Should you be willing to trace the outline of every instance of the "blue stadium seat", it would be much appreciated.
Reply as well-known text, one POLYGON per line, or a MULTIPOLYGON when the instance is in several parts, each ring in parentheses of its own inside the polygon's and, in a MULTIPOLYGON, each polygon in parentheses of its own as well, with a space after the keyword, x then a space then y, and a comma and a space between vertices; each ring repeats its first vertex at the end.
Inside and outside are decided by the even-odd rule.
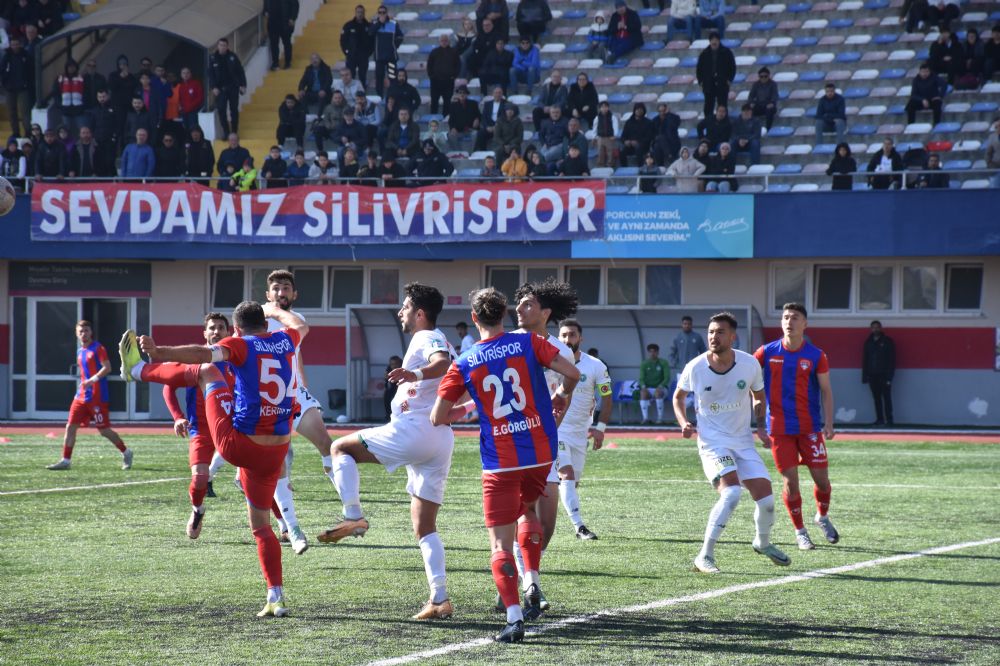
POLYGON ((772 193, 788 193, 791 189, 791 185, 786 183, 771 183, 768 187, 767 192, 772 193))
POLYGON ((837 18, 829 21, 828 27, 836 29, 851 28, 854 24, 854 20, 849 18, 837 18))
POLYGON ((606 194, 628 194, 630 189, 628 186, 616 185, 611 185, 605 189, 606 194))
POLYGON ((890 6, 889 0, 867 0, 865 3, 864 8, 868 10, 879 10, 887 8, 890 6))
POLYGON ((474 177, 479 175, 481 171, 479 168, 471 167, 459 169, 457 173, 461 177, 474 177))
POLYGON ((734 78, 734 83, 739 84, 746 82, 747 74, 744 72, 738 72, 734 78))
POLYGON ((425 78, 420 80, 419 81, 416 87, 422 90, 429 90, 430 86, 430 80, 425 78))
POLYGON ((961 129, 961 122, 940 122, 933 128, 932 133, 937 134, 943 134, 957 132, 961 129))
POLYGON ((884 33, 875 36, 872 41, 875 44, 888 44, 895 43, 899 38, 898 34, 884 33))
POLYGON ((799 164, 779 164, 773 173, 777 175, 781 175, 798 174, 802 172, 802 166, 799 164))
POLYGON ((405 0, 387 0, 381 3, 387 6, 397 6, 405 4, 405 0))
POLYGON ((813 36, 802 36, 796 37, 793 41, 793 45, 800 47, 811 47, 817 45, 818 41, 819 41, 817 37, 813 36))
POLYGON ((880 79, 897 79, 904 78, 906 74, 906 70, 899 68, 894 68, 888 69, 882 71, 879 76, 880 79))
POLYGON ((586 43, 577 42, 572 44, 568 45, 564 52, 565 53, 581 53, 587 51, 589 47, 586 43))
POLYGON ((794 135, 794 128, 787 126, 773 126, 767 133, 767 137, 786 137, 794 135))
POLYGON ((603 65, 603 68, 608 69, 623 69, 629 67, 629 59, 625 58, 619 58, 616 62, 612 63, 607 63, 603 65))
POLYGON ((443 114, 435 114, 427 113, 420 115, 420 121, 423 123, 428 123, 435 120, 439 122, 443 121, 443 114))
POLYGON ((540 60, 540 70, 549 70, 554 68, 554 61, 550 59, 544 59, 540 60))
POLYGON ((779 100, 785 100, 789 98, 791 91, 786 88, 780 88, 779 91, 779 100))
POLYGON ((994 11, 994 12, 990 14, 989 19, 991 21, 1000 21, 1000 11, 994 11))
POLYGON ((572 20, 582 19, 587 17, 587 11, 580 9, 571 9, 563 12, 562 17, 564 19, 574 19, 572 20))
POLYGON ((774 30, 777 26, 777 21, 757 21, 752 24, 751 29, 755 31, 770 31, 774 30))
POLYGON ((890 105, 887 111, 887 115, 901 115, 905 113, 905 104, 893 104, 895 105, 890 105))
POLYGON ((419 21, 434 22, 441 21, 443 15, 441 12, 433 11, 426 12, 421 12, 418 16, 419 21))
POLYGON ((628 104, 632 102, 633 95, 629 93, 620 92, 609 95, 608 100, 610 104, 628 104))
POLYGON ((632 166, 621 166, 616 169, 614 173, 614 177, 633 177, 638 175, 638 167, 632 166))
POLYGON ((462 5, 467 5, 476 4, 476 0, 452 0, 453 4, 462 5))
POLYGON ((826 74, 826 72, 818 70, 802 72, 799 77, 799 81, 805 82, 809 82, 824 81, 826 74))
POLYGON ((695 91, 691 91, 686 94, 684 98, 686 102, 696 103, 700 103, 704 102, 704 95, 702 91, 699 90, 695 91))
POLYGON ((643 84, 647 86, 662 86, 667 84, 670 78, 666 75, 656 74, 658 75, 648 75, 643 79, 643 84))
POLYGON ((814 106, 810 106, 812 107, 807 108, 805 112, 805 117, 814 118, 816 117, 816 107, 814 106))
POLYGON ((733 49, 739 48, 742 44, 742 40, 733 38, 727 38, 722 40, 721 39, 721 43, 728 48, 733 49))
POLYGON ((644 18, 649 17, 654 17, 659 16, 660 10, 653 8, 644 8, 637 11, 639 16, 644 18))
POLYGON ((866 136, 875 134, 877 129, 877 125, 863 124, 856 124, 850 126, 848 130, 848 134, 856 136, 866 136))
POLYGON ((812 4, 803 2, 786 6, 786 10, 790 13, 805 13, 809 12, 812 8, 812 4))
POLYGON ((697 66, 698 56, 690 56, 682 58, 678 66, 692 68, 697 66))
POLYGON ((814 155, 832 155, 835 151, 837 145, 830 143, 822 143, 824 144, 819 144, 814 147, 812 153, 814 155))
POLYGON ((63 14, 62 13, 62 17, 65 22, 71 22, 79 19, 82 16, 78 13, 74 12, 68 12, 63 14))
POLYGON ((926 61, 929 57, 929 48, 925 48, 917 52, 916 57, 916 61, 926 61))
POLYGON ((835 62, 842 63, 853 63, 861 60, 862 55, 860 52, 852 51, 844 52, 838 53, 835 57, 835 62))
POLYGON ((991 113, 997 110, 998 106, 997 102, 986 101, 974 103, 970 110, 972 113, 991 113))
POLYGON ((870 94, 870 88, 864 87, 854 87, 844 90, 843 95, 845 99, 856 99, 868 97, 870 94))
POLYGON ((778 64, 782 62, 782 56, 776 55, 760 55, 757 59, 754 65, 758 67, 765 66, 773 66, 778 64))
POLYGON ((645 51, 656 51, 665 48, 665 43, 661 41, 646 41, 643 45, 640 50, 645 51))
POLYGON ((418 50, 420 54, 428 54, 435 48, 435 44, 421 44, 418 50))
POLYGON ((965 170, 973 168, 971 160, 959 159, 949 160, 944 162, 942 168, 946 170, 965 170))

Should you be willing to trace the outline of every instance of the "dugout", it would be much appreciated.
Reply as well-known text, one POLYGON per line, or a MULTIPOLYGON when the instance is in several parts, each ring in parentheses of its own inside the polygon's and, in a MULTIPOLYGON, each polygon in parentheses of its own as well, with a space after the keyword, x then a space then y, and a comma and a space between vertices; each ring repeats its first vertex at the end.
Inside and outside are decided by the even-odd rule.
MULTIPOLYGON (((646 356, 646 345, 653 342, 659 345, 661 358, 667 358, 670 342, 680 330, 680 319, 686 315, 694 319, 694 330, 703 336, 711 316, 723 310, 731 311, 740 323, 737 348, 750 353, 764 342, 764 331, 761 318, 752 305, 731 305, 651 306, 640 308, 613 306, 589 306, 581 309, 576 317, 583 328, 583 350, 597 347, 600 357, 608 366, 615 389, 613 422, 630 423, 639 421, 638 408, 631 399, 640 364, 646 356)), ((383 376, 389 357, 393 355, 403 356, 410 337, 402 333, 397 316, 398 307, 351 305, 346 308, 347 386, 346 414, 352 421, 382 418, 383 376)), ((446 306, 438 320, 438 327, 454 342, 456 323, 466 322, 475 338, 468 306, 446 306)), ((516 316, 511 309, 507 329, 517 329, 516 316)), ((556 326, 550 326, 550 333, 557 334, 556 326)))
POLYGON ((245 62, 266 39, 260 2, 256 0, 130 0, 111 3, 69 24, 59 32, 43 40, 35 52, 35 74, 39 105, 46 101, 56 79, 63 71, 66 60, 70 57, 82 64, 88 58, 96 59, 98 71, 105 76, 115 71, 118 56, 124 54, 129 57, 131 73, 137 74, 141 57, 148 56, 156 63, 178 73, 182 66, 190 67, 194 77, 206 84, 206 104, 210 106, 212 98, 207 89, 206 75, 209 58, 219 38, 228 37, 231 49, 245 62))

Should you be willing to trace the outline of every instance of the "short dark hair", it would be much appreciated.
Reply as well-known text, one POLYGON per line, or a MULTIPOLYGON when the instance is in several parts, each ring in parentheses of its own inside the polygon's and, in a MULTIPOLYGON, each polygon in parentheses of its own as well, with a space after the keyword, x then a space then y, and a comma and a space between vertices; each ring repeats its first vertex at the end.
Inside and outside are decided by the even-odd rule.
POLYGON ((681 321, 682 323, 686 321, 689 322, 693 323, 693 319, 692 317, 688 315, 683 315, 681 321))
POLYGON ((751 111, 753 110, 753 106, 749 103, 744 103, 741 108, 742 111, 751 111))
POLYGON ((229 42, 228 38, 224 37, 220 37, 217 41, 217 43, 219 42, 223 42, 227 44, 228 46, 229 42))
POLYGON ((428 320, 432 325, 436 325, 437 318, 444 306, 444 299, 439 290, 434 287, 416 282, 406 283, 403 288, 404 296, 410 298, 411 302, 415 308, 423 310, 428 320))
POLYGON ((90 320, 82 319, 76 323, 76 327, 78 328, 83 327, 93 328, 92 324, 90 320))
POLYGON ((563 327, 572 327, 577 328, 578 334, 582 335, 582 326, 577 319, 573 318, 568 318, 560 321, 559 325, 560 329, 563 327))
POLYGON ((827 89, 836 89, 836 85, 832 82, 827 82, 824 87, 827 89))
POLYGON ((233 322, 235 326, 245 331, 253 331, 262 330, 267 328, 267 321, 262 307, 257 301, 243 301, 233 309, 233 322))
POLYGON ((468 324, 463 321, 461 321, 455 324, 456 329, 457 328, 468 328, 468 324))
POLYGON ((507 311, 507 298, 503 293, 492 287, 488 287, 472 291, 469 297, 472 310, 479 322, 486 326, 495 326, 501 323, 507 311))
POLYGON ((800 313, 803 317, 808 318, 807 310, 804 304, 797 302, 787 302, 781 307, 782 312, 786 310, 791 310, 800 313))
POLYGON ((873 320, 869 325, 870 327, 876 325, 874 324, 878 324, 881 328, 882 324, 880 320, 873 320))
POLYGON ((765 74, 771 75, 769 74, 771 73, 769 69, 769 68, 765 66, 766 67, 761 67, 758 71, 758 75, 765 74))
POLYGON ((651 343, 647 345, 646 350, 649 351, 657 351, 657 353, 660 349, 659 345, 655 343, 651 343))
POLYGON ((291 283, 293 290, 295 289, 295 283, 294 274, 288 270, 278 269, 271 272, 267 277, 267 285, 269 286, 273 283, 286 281, 291 283))
POLYGON ((931 65, 927 62, 921 62, 919 66, 918 70, 928 69, 929 71, 931 65))
POLYGON ((721 39, 719 34, 718 32, 713 30, 709 33, 708 38, 710 42, 713 39, 721 39))
POLYGON ((515 291, 515 301, 519 302, 527 296, 534 296, 538 301, 540 306, 544 309, 551 309, 549 320, 558 322, 574 316, 578 310, 579 300, 576 290, 568 283, 559 281, 551 277, 539 282, 530 282, 522 285, 515 291))
POLYGON ((231 329, 230 325, 229 320, 223 313, 213 311, 206 314, 204 320, 204 324, 207 325, 212 321, 217 320, 222 320, 225 324, 227 329, 231 329))
POLYGON ((710 317, 709 322, 712 323, 726 322, 732 330, 736 330, 738 327, 738 323, 734 315, 727 311, 722 311, 710 317))

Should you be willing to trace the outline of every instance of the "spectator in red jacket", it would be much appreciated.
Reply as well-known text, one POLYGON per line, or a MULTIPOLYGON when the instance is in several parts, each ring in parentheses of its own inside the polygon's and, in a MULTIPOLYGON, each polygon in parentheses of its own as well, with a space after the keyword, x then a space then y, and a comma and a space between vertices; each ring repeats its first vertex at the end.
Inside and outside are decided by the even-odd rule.
POLYGON ((205 95, 202 83, 193 77, 190 68, 185 67, 181 69, 181 79, 176 90, 179 97, 179 109, 184 126, 189 131, 198 125, 198 114, 204 103, 205 95))

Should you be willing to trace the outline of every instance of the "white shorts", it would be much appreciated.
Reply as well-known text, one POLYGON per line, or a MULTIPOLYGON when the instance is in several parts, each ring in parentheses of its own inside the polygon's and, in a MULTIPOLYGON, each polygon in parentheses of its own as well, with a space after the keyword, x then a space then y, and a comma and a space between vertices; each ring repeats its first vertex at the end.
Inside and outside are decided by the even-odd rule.
POLYGON ((569 466, 573 467, 575 479, 580 480, 583 474, 588 447, 588 442, 585 437, 582 441, 560 437, 558 444, 557 461, 557 467, 561 469, 569 466))
POLYGON ((365 446, 390 473, 405 465, 408 473, 407 491, 410 495, 442 505, 447 478, 450 468, 454 443, 454 434, 450 426, 432 426, 427 413, 393 416, 388 424, 360 431, 356 434, 365 446))
POLYGON ((297 431, 302 417, 311 409, 319 409, 322 415, 322 405, 310 394, 306 388, 299 386, 296 390, 296 399, 299 410, 295 416, 293 422, 293 429, 297 431))
POLYGON ((723 446, 707 446, 704 442, 699 442, 699 452, 706 477, 712 483, 726 474, 736 471, 741 482, 753 478, 770 478, 768 470, 756 449, 751 447, 731 449, 723 446))

